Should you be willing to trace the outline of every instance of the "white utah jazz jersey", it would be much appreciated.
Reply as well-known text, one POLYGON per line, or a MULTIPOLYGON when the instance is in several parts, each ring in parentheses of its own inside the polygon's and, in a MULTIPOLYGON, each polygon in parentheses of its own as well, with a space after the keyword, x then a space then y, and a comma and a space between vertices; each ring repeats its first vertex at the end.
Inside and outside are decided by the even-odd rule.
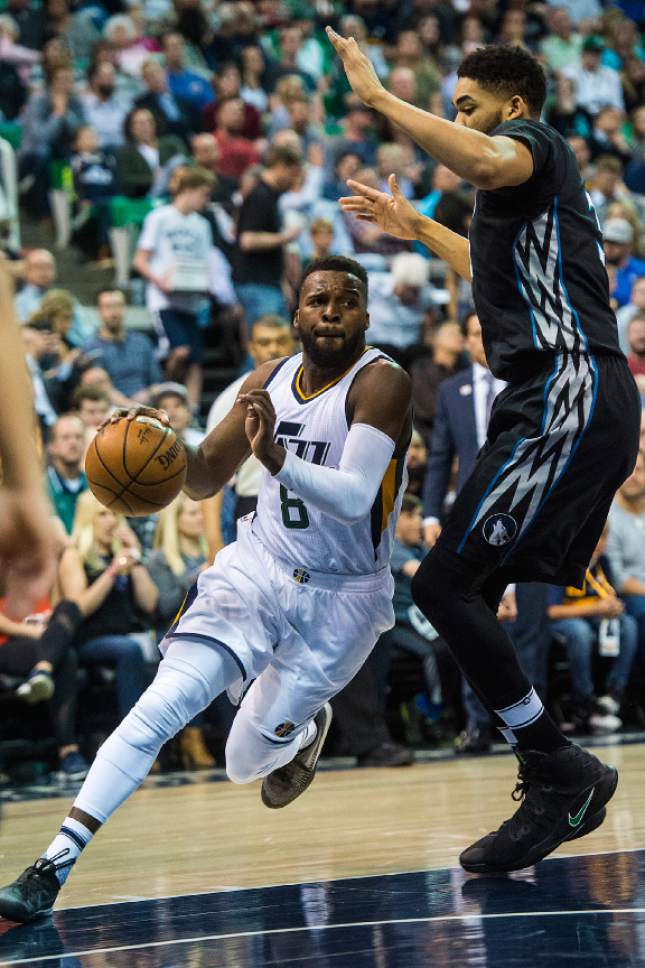
MULTIPOLYGON (((335 574, 357 575, 374 574, 389 563, 396 524, 407 479, 404 457, 390 462, 370 512, 354 524, 343 523, 301 500, 265 470, 262 479, 252 530, 271 553, 296 568, 335 574)), ((349 428, 346 412, 346 398, 356 374, 364 367, 384 355, 380 351, 368 347, 358 361, 340 377, 311 396, 305 396, 301 388, 302 354, 290 357, 277 367, 266 385, 276 412, 275 441, 304 460, 338 469, 349 428)))

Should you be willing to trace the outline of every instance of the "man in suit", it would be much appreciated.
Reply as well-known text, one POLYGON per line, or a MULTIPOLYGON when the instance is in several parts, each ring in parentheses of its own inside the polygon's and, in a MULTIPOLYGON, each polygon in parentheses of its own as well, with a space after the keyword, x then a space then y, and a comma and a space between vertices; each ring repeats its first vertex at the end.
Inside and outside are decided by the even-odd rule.
MULTIPOLYGON (((437 541, 441 530, 440 518, 449 489, 454 460, 457 459, 455 491, 459 491, 469 475, 478 452, 485 443, 490 414, 496 397, 505 388, 505 383, 495 378, 488 369, 478 316, 472 310, 463 321, 465 345, 472 363, 470 367, 443 381, 440 385, 424 485, 424 539, 429 548, 437 541)), ((546 618, 545 586, 535 584, 518 585, 516 590, 509 586, 498 611, 498 620, 512 623, 511 636, 526 672, 533 678, 540 692, 544 692, 545 666, 550 638, 546 618)), ((456 741, 457 752, 464 753, 484 752, 491 747, 492 729, 489 715, 464 678, 462 695, 466 714, 466 727, 456 741)))
POLYGON ((157 123, 158 135, 171 134, 180 138, 188 145, 191 134, 201 130, 201 119, 199 113, 192 104, 175 95, 170 91, 166 72, 163 66, 152 58, 145 61, 142 67, 141 76, 147 90, 135 100, 134 106, 151 111, 157 123))

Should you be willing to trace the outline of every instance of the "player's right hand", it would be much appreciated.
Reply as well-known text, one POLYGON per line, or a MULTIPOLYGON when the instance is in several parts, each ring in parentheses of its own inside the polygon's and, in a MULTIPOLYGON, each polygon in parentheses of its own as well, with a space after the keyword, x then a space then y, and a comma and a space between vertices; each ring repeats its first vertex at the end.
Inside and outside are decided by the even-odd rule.
POLYGON ((141 405, 137 405, 130 408, 118 408, 113 411, 111 415, 102 422, 97 429, 97 433, 110 424, 116 423, 125 418, 131 420, 142 415, 156 419, 164 426, 170 426, 170 421, 168 415, 165 411, 154 408, 141 405))
POLYGON ((354 215, 360 220, 376 224, 385 232, 395 237, 405 240, 414 240, 418 238, 418 224, 421 216, 400 190, 395 175, 391 174, 388 179, 391 195, 350 179, 346 183, 354 195, 340 198, 339 203, 343 211, 354 215))

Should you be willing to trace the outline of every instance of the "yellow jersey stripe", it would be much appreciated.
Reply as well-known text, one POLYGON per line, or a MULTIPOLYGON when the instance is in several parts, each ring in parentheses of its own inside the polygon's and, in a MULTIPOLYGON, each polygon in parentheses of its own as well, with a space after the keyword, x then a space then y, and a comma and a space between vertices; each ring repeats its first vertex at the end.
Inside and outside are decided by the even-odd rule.
POLYGON ((384 476, 381 488, 382 505, 381 524, 381 533, 387 528, 388 522, 388 518, 394 509, 397 493, 396 488, 397 466, 398 462, 396 459, 392 459, 389 464, 384 476))

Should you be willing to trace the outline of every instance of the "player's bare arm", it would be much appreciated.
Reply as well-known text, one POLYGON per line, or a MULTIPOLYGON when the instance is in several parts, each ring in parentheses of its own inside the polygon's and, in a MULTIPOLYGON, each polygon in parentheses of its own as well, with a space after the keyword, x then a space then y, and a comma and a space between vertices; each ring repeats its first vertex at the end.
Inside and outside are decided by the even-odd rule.
POLYGON ((403 240, 416 240, 427 246, 433 254, 447 263, 455 272, 469 283, 472 281, 468 240, 439 223, 420 214, 402 193, 393 173, 388 180, 391 195, 350 179, 347 183, 354 195, 341 198, 339 202, 343 211, 353 214, 360 220, 376 224, 385 232, 403 240))
MULTIPOLYGON (((244 430, 246 407, 237 401, 229 413, 207 436, 197 449, 182 442, 187 458, 187 475, 183 490, 194 500, 203 500, 212 496, 222 489, 249 454, 251 449, 244 430)), ((155 418, 165 426, 169 426, 169 419, 165 411, 145 406, 136 406, 128 410, 116 409, 105 423, 116 422, 125 417, 131 420, 140 415, 155 418)), ((279 360, 263 364, 251 373, 241 388, 242 392, 262 387, 278 364, 279 360)))
MULTIPOLYGON (((327 27, 327 35, 341 59, 350 85, 364 103, 380 112, 410 136, 424 150, 477 188, 490 190, 522 184, 533 175, 533 160, 528 148, 513 139, 502 136, 491 136, 466 125, 469 114, 478 108, 477 102, 467 93, 456 102, 459 123, 449 121, 422 110, 394 96, 382 85, 370 61, 353 38, 344 39, 331 28, 327 27)), ((522 116, 510 114, 507 120, 522 116)), ((521 111, 520 98, 515 109, 521 111)))

